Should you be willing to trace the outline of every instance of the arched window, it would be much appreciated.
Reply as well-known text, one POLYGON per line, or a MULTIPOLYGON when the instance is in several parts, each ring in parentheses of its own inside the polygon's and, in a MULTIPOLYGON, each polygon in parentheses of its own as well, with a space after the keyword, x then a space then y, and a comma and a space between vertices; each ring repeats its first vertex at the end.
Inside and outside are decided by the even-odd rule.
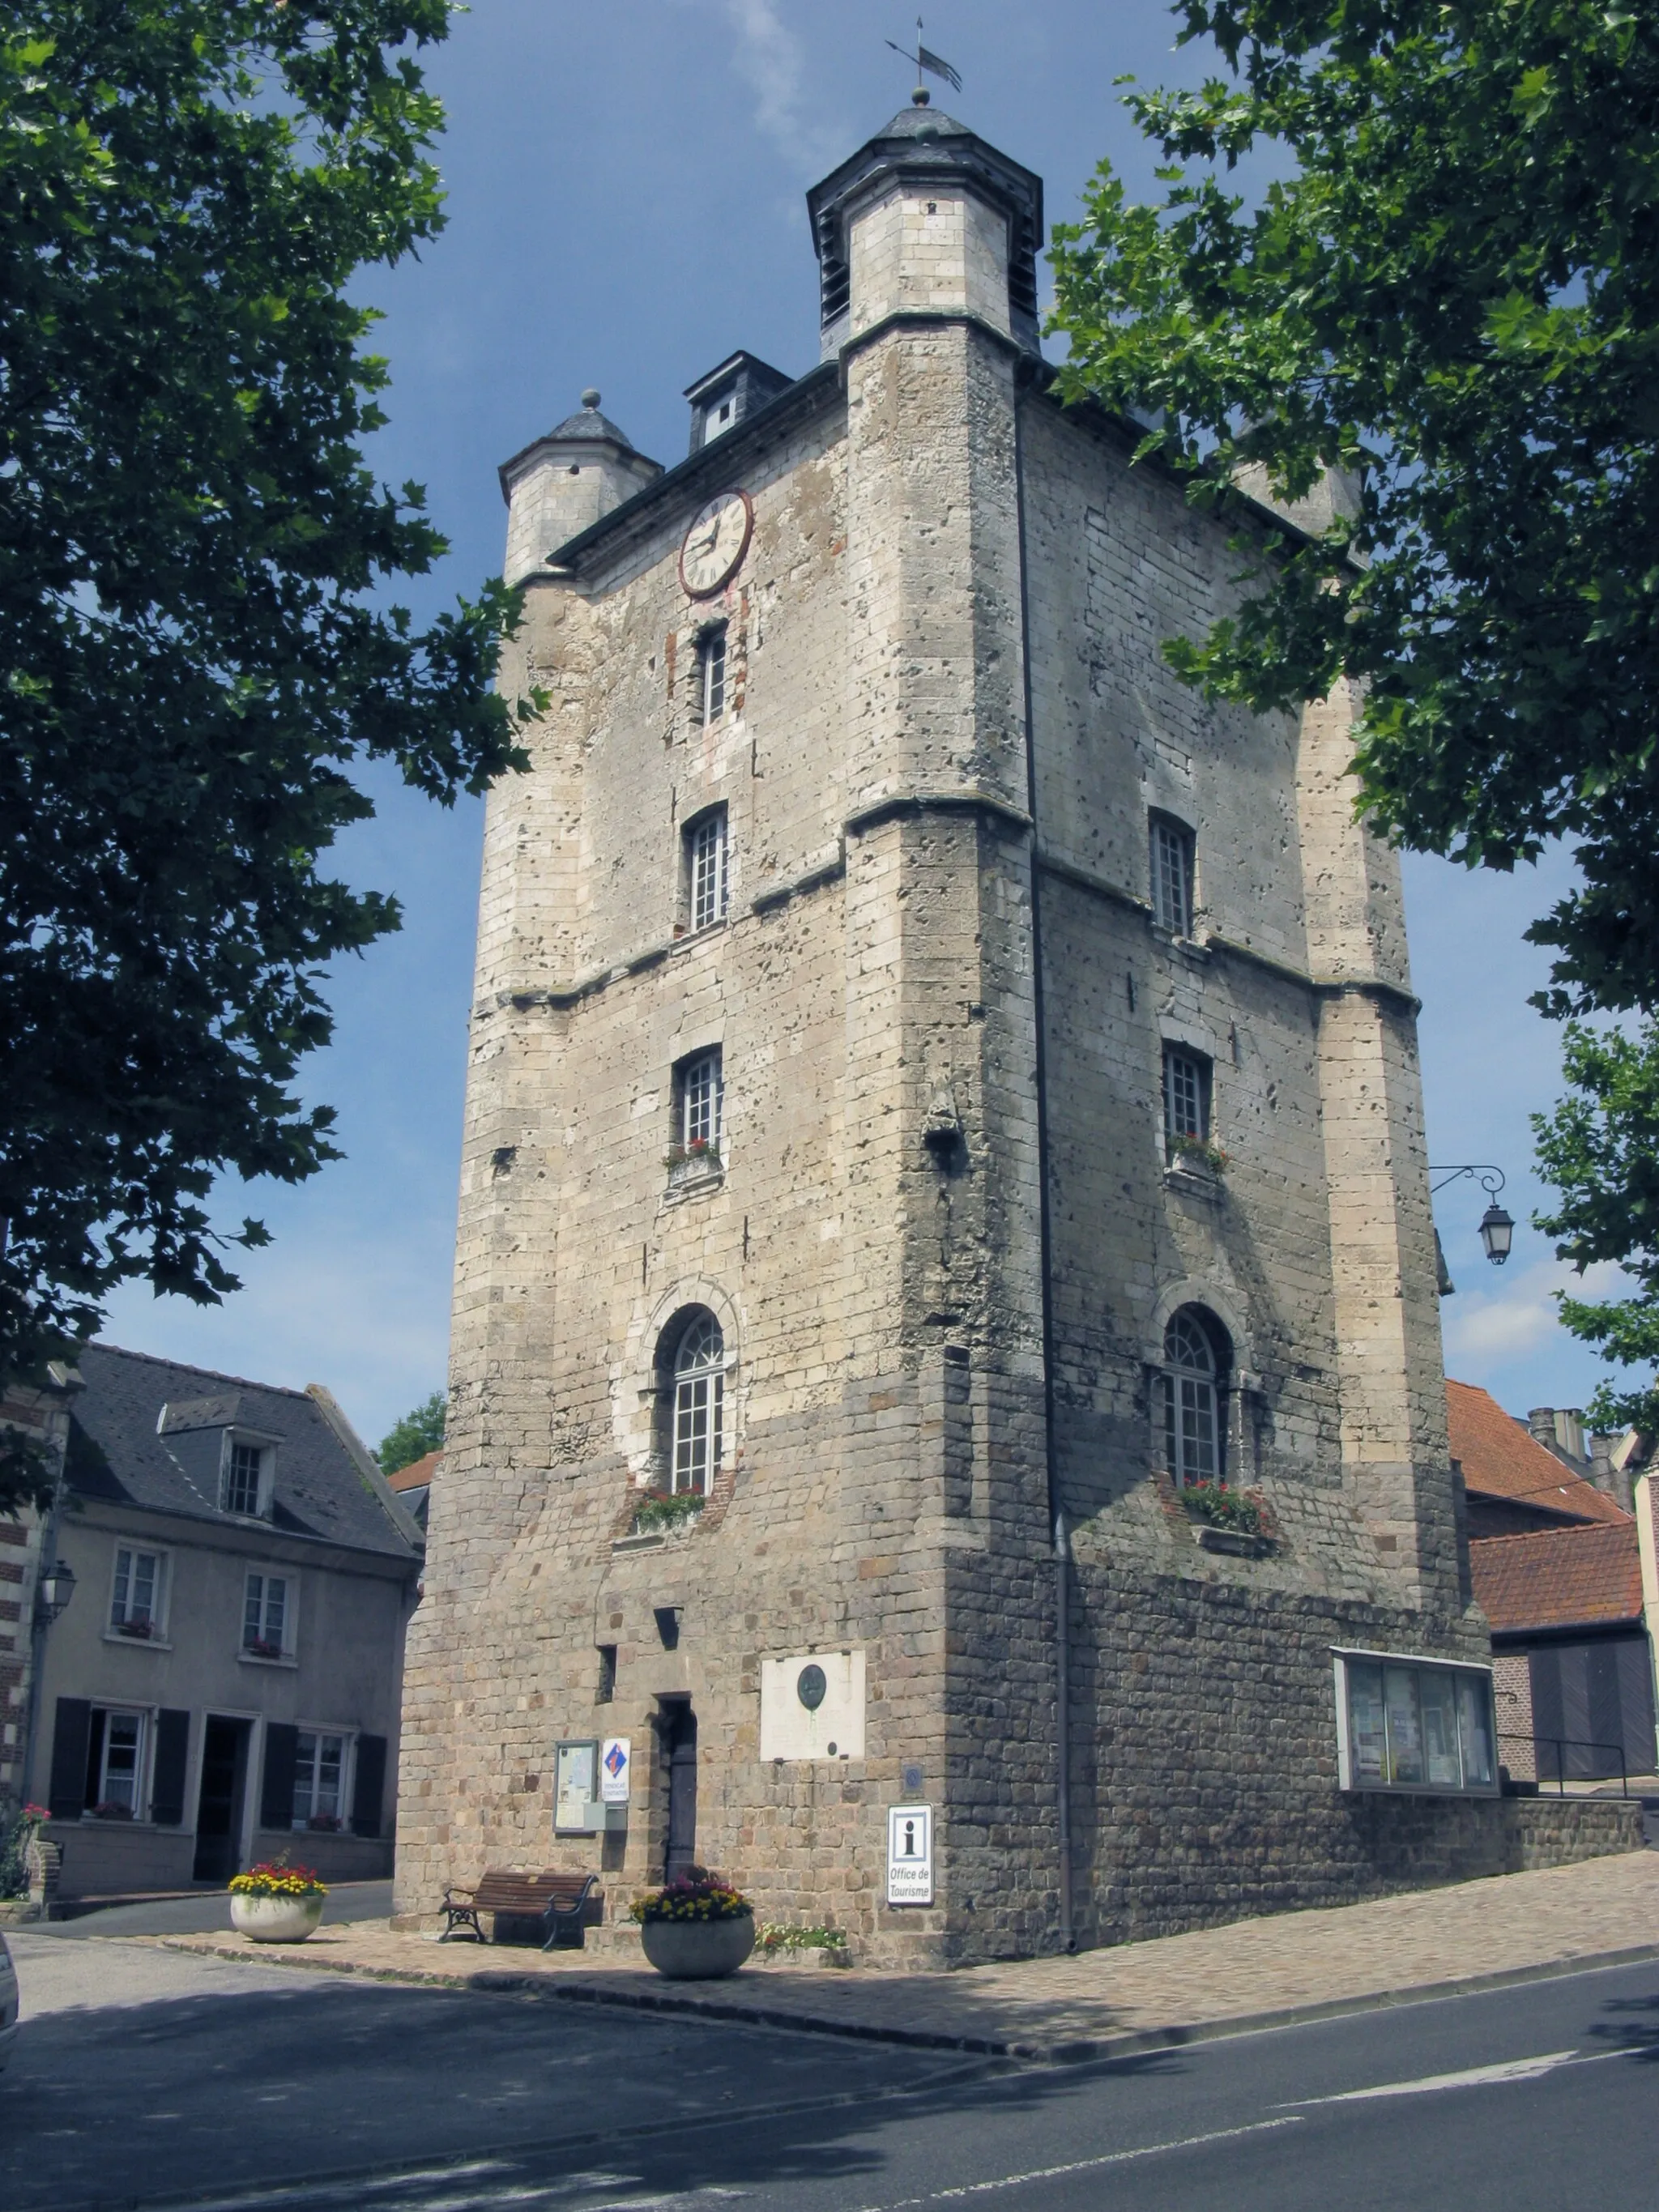
POLYGON ((708 1493, 721 1460, 725 1352, 722 1333, 713 1315, 699 1309, 683 1323, 667 1364, 672 1395, 667 1391, 669 1416, 666 1457, 670 1492, 708 1493))
POLYGON ((1224 1333, 1212 1317, 1194 1307, 1180 1309, 1170 1319, 1164 1335, 1164 1370, 1161 1380, 1166 1466, 1179 1486, 1224 1480, 1223 1404, 1231 1349, 1224 1333))

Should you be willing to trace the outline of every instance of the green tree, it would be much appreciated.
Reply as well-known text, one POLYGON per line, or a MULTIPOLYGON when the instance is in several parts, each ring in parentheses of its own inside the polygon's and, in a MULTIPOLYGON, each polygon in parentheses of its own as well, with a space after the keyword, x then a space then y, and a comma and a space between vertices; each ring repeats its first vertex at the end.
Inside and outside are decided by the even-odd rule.
MULTIPOLYGON (((0 0, 0 1382, 33 1376, 95 1327, 101 1297, 126 1276, 208 1303, 238 1286, 205 1203, 218 1173, 300 1182, 335 1156, 330 1109, 304 1109, 290 1089, 299 1060, 330 1036, 322 964, 398 927, 394 901, 328 879, 316 863, 342 828, 373 812, 352 766, 378 757, 443 804, 522 763, 514 732, 539 702, 495 696, 492 673, 519 610, 498 580, 423 625, 386 595, 388 580, 422 574, 446 550, 416 486, 381 487, 362 458, 387 370, 362 344, 375 317, 347 294, 365 265, 394 264, 441 228, 441 189, 428 153, 442 120, 414 57, 448 29, 444 0, 0 0)), ((38 1480, 13 1459, 0 1508, 38 1480)), ((265 1241, 253 1220, 230 1243, 265 1241)))
POLYGON ((391 1474, 441 1448, 445 1443, 447 1395, 441 1390, 398 1420, 382 1441, 376 1455, 383 1473, 391 1474))
POLYGON ((1088 192, 1085 222, 1058 234, 1054 326, 1071 340, 1061 386, 1151 422, 1141 447, 1185 479, 1192 499, 1237 507, 1240 477, 1299 500, 1327 468, 1360 481, 1359 512, 1245 561, 1252 585, 1242 612, 1166 649, 1178 670, 1216 695, 1265 709, 1322 696, 1344 677, 1364 682, 1357 763, 1373 817, 1407 846, 1506 871, 1561 836, 1575 843, 1583 881, 1529 932, 1555 951, 1551 1012, 1654 1006, 1659 993, 1659 10, 1610 0, 1181 0, 1182 40, 1212 39, 1228 72, 1191 92, 1137 92, 1127 106, 1166 159, 1160 205, 1133 204, 1108 164, 1088 192))
MULTIPOLYGON (((1659 1366, 1659 1024, 1649 1020, 1635 1036, 1568 1024, 1564 1067, 1572 1091, 1549 1115, 1534 1116, 1540 1170, 1560 1195, 1556 1211, 1534 1217, 1537 1228, 1557 1239, 1557 1254, 1581 1272, 1595 1262, 1615 1261, 1633 1279, 1632 1294, 1600 1303, 1564 1296, 1559 1303, 1564 1324, 1617 1367, 1659 1366)), ((1650 1376, 1644 1387, 1622 1390, 1604 1383, 1588 1408, 1592 1424, 1605 1430, 1631 1425, 1650 1436, 1659 1436, 1659 1383, 1650 1376)))

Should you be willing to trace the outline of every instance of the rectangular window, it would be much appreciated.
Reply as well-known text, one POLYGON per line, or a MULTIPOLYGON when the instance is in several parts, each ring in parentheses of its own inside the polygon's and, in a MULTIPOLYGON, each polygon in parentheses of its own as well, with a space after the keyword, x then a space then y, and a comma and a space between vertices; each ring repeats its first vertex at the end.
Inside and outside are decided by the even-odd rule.
POLYGON ((681 1073, 680 1141, 686 1154, 719 1152, 720 1149, 723 1107, 722 1053, 719 1047, 688 1060, 681 1073))
POLYGON ((246 1577, 242 1649, 253 1656, 276 1658, 289 1655, 289 1583, 286 1577, 251 1572, 246 1577))
POLYGON ((145 1717, 141 1711, 95 1708, 92 1711, 86 1786, 86 1808, 111 1818, 137 1818, 142 1811, 141 1796, 145 1717))
POLYGON ((727 910, 727 817, 725 806, 709 811, 693 823, 687 833, 691 924, 693 931, 702 931, 724 920, 727 910))
POLYGON ((1498 1791, 1492 1673, 1486 1668, 1369 1653, 1338 1651, 1335 1656, 1340 1788, 1351 1790, 1391 1790, 1495 1795, 1498 1791))
POLYGON ((301 1730, 297 1735, 292 1822, 295 1828, 336 1829, 341 1826, 345 1740, 342 1735, 301 1730))
POLYGON ((138 1641, 160 1632, 163 1564, 161 1554, 126 1547, 116 1547, 110 1627, 138 1641))
POLYGON ((1188 937, 1192 931, 1194 842, 1191 832, 1170 817, 1153 813, 1150 823, 1150 877, 1153 916, 1158 924, 1178 937, 1188 937))
POLYGON ((224 1479, 223 1510, 228 1512, 256 1516, 260 1510, 261 1483, 266 1448, 232 1440, 224 1479))
POLYGON ((1210 1137, 1212 1083, 1211 1062, 1204 1056, 1184 1047, 1165 1045, 1164 1052, 1164 1113, 1166 1143, 1173 1149, 1180 1149, 1183 1143, 1206 1144, 1210 1137))
POLYGON ((698 641, 696 659, 699 719, 705 727, 719 720, 725 712, 726 667, 726 630, 723 624, 705 633, 698 641))

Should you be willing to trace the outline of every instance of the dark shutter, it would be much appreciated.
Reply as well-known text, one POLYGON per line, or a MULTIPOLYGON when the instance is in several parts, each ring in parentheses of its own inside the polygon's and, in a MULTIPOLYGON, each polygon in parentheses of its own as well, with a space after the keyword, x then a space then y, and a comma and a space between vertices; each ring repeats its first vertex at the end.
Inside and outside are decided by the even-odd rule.
POLYGON ((351 1818, 351 1831, 359 1836, 379 1837, 380 1833, 388 1746, 386 1737, 365 1735, 358 1736, 351 1818))
POLYGON ((267 1830, 282 1830, 292 1827, 298 1731, 295 1726, 267 1723, 265 1729, 264 1756, 259 1826, 267 1830))
POLYGON ((162 1709, 158 1714, 151 1799, 151 1819, 156 1825, 179 1826, 184 1820, 186 1768, 191 1714, 186 1710, 162 1709))
POLYGON ((57 1700, 49 1790, 49 1809, 53 1819, 78 1820, 86 1805, 86 1784, 90 1731, 91 1707, 89 1700, 59 1697, 57 1700))

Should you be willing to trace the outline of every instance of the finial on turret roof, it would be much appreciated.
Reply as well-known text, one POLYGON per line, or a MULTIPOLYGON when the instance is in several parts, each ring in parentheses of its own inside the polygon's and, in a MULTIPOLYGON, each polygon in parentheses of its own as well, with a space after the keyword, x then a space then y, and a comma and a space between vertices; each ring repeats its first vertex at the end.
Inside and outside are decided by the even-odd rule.
POLYGON ((597 388, 588 387, 580 393, 580 402, 583 407, 591 410, 597 410, 599 407, 602 395, 597 388))

